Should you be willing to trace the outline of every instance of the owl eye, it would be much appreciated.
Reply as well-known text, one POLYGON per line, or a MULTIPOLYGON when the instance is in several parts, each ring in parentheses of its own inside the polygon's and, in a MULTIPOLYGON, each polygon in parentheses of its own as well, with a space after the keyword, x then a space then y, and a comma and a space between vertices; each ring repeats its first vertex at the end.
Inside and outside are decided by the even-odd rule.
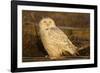
POLYGON ((49 21, 49 23, 52 23, 52 21, 49 21))

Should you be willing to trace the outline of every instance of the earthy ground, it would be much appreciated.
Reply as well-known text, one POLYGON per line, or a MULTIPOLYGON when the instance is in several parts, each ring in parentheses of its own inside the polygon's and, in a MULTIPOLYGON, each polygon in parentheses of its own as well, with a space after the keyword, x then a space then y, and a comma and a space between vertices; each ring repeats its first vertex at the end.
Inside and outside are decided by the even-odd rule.
POLYGON ((86 13, 67 13, 51 12, 29 11, 24 11, 26 10, 22 11, 22 29, 23 35, 22 37, 23 41, 22 39, 23 47, 23 61, 25 62, 34 61, 38 61, 51 60, 47 57, 45 57, 47 54, 47 52, 45 51, 40 39, 38 31, 39 31, 38 24, 40 20, 44 17, 50 17, 55 20, 57 26, 68 35, 69 38, 73 43, 74 44, 78 47, 84 47, 80 50, 79 48, 79 53, 80 55, 75 57, 71 56, 67 57, 66 56, 62 57, 63 60, 78 59, 89 59, 90 53, 90 45, 89 47, 90 41, 90 15, 86 13))

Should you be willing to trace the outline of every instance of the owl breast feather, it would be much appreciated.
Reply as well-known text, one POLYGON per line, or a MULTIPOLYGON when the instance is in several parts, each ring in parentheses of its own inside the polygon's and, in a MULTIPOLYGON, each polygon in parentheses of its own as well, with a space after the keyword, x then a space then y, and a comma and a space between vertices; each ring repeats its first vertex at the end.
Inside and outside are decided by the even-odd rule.
POLYGON ((68 40, 68 38, 65 33, 58 28, 57 27, 53 28, 55 27, 51 28, 50 27, 47 31, 47 32, 49 39, 50 39, 54 41, 63 42, 67 42, 68 40))

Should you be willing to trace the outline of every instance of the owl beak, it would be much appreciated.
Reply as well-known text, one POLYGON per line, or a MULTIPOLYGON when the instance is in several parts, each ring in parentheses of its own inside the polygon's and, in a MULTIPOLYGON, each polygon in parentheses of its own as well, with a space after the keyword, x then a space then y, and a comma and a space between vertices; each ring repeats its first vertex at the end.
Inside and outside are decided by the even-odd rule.
POLYGON ((46 25, 49 26, 49 24, 46 25))

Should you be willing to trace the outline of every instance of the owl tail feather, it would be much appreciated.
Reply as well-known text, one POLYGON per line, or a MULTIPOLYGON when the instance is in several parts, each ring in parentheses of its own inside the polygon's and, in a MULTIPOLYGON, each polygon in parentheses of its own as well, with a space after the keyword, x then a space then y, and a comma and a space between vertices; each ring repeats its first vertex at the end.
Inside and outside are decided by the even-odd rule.
POLYGON ((71 53, 67 51, 63 51, 63 53, 61 53, 65 56, 72 56, 72 54, 71 53))
POLYGON ((81 55, 77 52, 73 54, 73 56, 77 56, 81 55))
POLYGON ((71 53, 67 51, 63 51, 63 55, 66 56, 79 56, 79 54, 80 53, 76 52, 73 54, 71 54, 71 53))

